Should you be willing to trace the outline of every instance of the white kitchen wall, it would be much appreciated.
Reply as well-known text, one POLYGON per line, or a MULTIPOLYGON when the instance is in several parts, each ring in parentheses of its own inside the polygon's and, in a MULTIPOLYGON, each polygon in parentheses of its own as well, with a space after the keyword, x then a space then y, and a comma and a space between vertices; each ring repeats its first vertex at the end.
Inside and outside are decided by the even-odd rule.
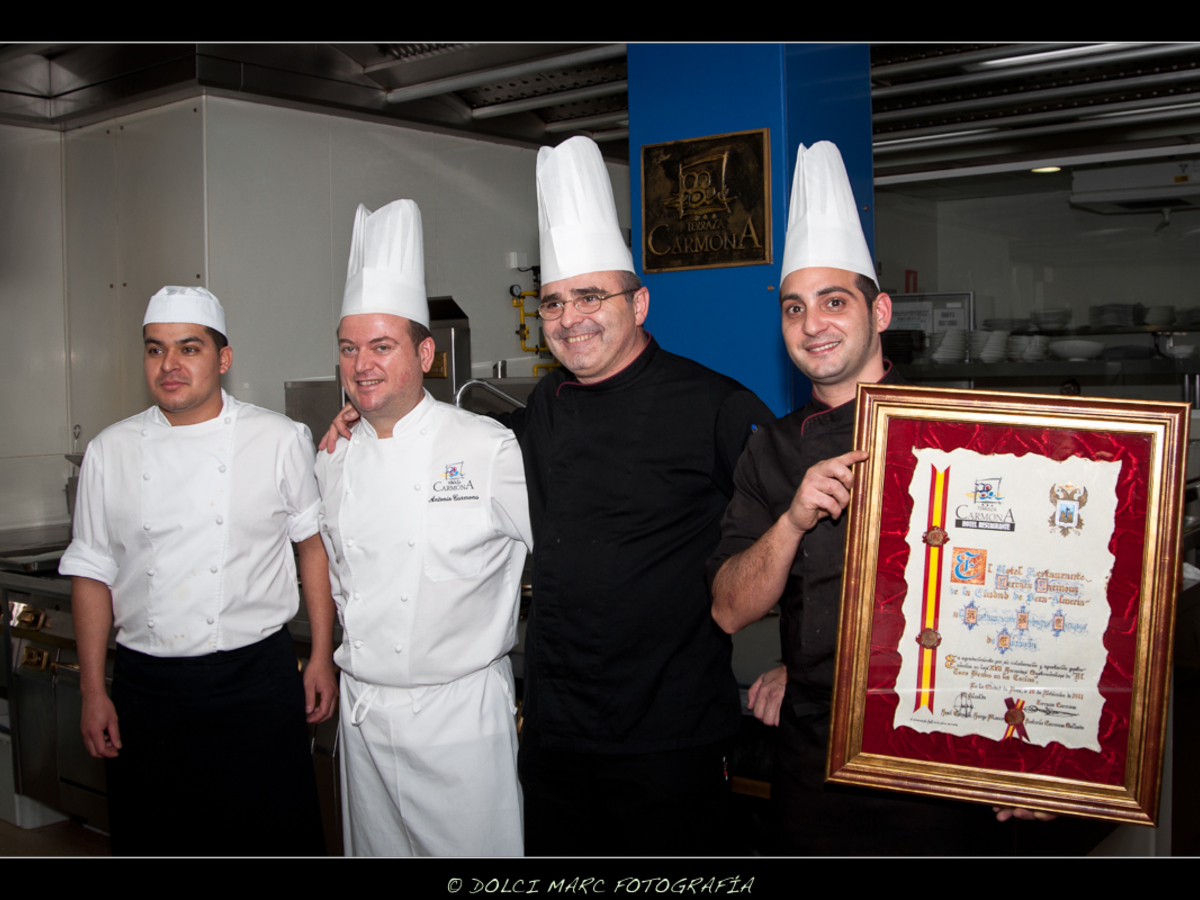
POLYGON ((939 258, 938 253, 938 204, 930 200, 880 190, 875 193, 875 235, 876 261, 882 265, 881 289, 899 294, 905 291, 905 270, 915 270, 918 276, 918 291, 938 291, 939 258))
POLYGON ((0 324, 0 413, 7 426, 0 431, 0 530, 35 522, 50 524, 67 521, 67 508, 63 489, 71 467, 62 454, 69 451, 65 334, 61 168, 61 137, 57 132, 0 126, 0 324))
POLYGON ((942 290, 972 289, 995 298, 995 309, 985 316, 1026 317, 1031 309, 1066 307, 1074 310, 1074 325, 1088 324, 1088 306, 1113 303, 1169 304, 1188 307, 1200 305, 1200 211, 1175 212, 1171 225, 1155 236, 1154 228, 1161 220, 1160 213, 1108 216, 1071 208, 1067 191, 938 202, 938 235, 939 285, 942 290))
POLYGON ((80 449, 107 425, 138 412, 151 403, 142 372, 141 322, 149 297, 165 284, 206 285, 203 110, 199 99, 165 106, 65 133, 65 179, 67 294, 70 331, 72 422, 81 426, 80 449))
MULTIPOLYGON (((974 290, 978 328, 990 317, 1026 318, 1034 310, 1063 307, 1073 310, 1073 326, 1088 325, 1090 306, 1114 303, 1200 307, 1200 211, 1175 212, 1170 225, 1154 235, 1161 213, 1107 216, 1072 208, 1066 191, 967 199, 931 201, 883 189, 877 192, 877 252, 884 265, 884 282, 893 287, 896 268, 918 268, 923 290, 974 290), (937 278, 931 287, 923 272, 933 258, 937 278)), ((1178 379, 1171 377, 1135 379, 1117 375, 1079 380, 1085 395, 1175 400, 1182 399, 1178 379)), ((1021 379, 1002 382, 1008 389, 1056 393, 1061 385, 1042 379, 1021 379)), ((1117 335, 1100 338, 1110 344, 1150 345, 1149 335, 1117 335)), ((1177 338, 1181 342, 1200 343, 1200 334, 1177 338)), ((1001 387, 998 381, 979 381, 979 387, 1001 387)))
MULTIPOLYGON (((165 284, 200 284, 215 292, 226 308, 235 360, 223 386, 244 400, 282 411, 286 380, 332 374, 335 363, 334 336, 355 209, 360 201, 372 209, 401 197, 417 200, 423 215, 428 292, 453 296, 471 319, 473 361, 489 371, 493 360, 508 359, 514 376, 534 361, 519 350, 509 284, 532 287, 532 276, 508 268, 508 253, 524 252, 532 265, 538 262, 535 149, 224 98, 197 97, 66 132, 0 127, 0 372, 6 376, 2 411, 19 426, 0 436, 0 529, 61 522, 68 518, 62 488, 72 468, 61 456, 72 449, 71 425, 80 425, 79 451, 105 426, 143 409, 151 402, 142 377, 140 323, 148 297, 165 284)), ((620 222, 630 225, 628 165, 609 163, 620 222)))
POLYGON ((121 327, 122 289, 118 253, 117 200, 115 152, 117 129, 107 124, 65 133, 64 191, 69 212, 64 221, 68 319, 71 327, 69 340, 71 423, 80 425, 79 452, 101 429, 125 416, 121 396, 122 347, 129 342, 128 328, 121 327))
POLYGON ((207 185, 210 288, 225 306, 234 362, 223 384, 237 398, 283 412, 285 381, 292 378, 331 374, 334 357, 330 335, 330 290, 334 277, 330 256, 330 122, 327 116, 216 98, 207 98, 207 185))

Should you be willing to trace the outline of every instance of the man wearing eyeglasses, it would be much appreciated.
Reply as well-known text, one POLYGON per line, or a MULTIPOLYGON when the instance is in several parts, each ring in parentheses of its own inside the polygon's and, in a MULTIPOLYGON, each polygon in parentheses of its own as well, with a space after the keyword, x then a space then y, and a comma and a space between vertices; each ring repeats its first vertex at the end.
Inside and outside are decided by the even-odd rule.
POLYGON ((740 701, 731 668, 731 642, 711 620, 703 564, 719 538, 719 520, 732 492, 732 471, 752 428, 775 418, 756 396, 735 381, 662 349, 644 329, 651 298, 633 271, 632 258, 621 237, 606 169, 596 145, 584 137, 539 151, 538 182, 543 285, 539 308, 548 345, 563 367, 544 377, 513 424, 523 447, 535 537, 532 606, 525 642, 524 723, 519 761, 525 801, 527 855, 677 855, 721 852, 725 844, 723 816, 728 800, 728 757, 740 720, 740 701))

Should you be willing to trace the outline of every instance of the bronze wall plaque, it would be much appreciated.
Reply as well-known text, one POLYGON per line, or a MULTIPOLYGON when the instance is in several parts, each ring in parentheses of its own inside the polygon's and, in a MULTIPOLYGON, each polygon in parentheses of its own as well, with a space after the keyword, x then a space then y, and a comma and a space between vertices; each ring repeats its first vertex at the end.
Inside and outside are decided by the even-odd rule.
POLYGON ((643 272, 655 272, 772 263, 770 185, 769 128, 642 146, 642 238, 643 272))

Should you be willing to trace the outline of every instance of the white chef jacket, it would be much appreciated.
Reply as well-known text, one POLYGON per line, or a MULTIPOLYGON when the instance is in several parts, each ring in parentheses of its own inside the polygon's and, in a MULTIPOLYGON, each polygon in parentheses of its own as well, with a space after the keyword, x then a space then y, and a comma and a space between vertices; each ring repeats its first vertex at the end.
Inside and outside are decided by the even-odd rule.
POLYGON ((515 645, 521 573, 532 542, 522 456, 513 433, 494 421, 436 401, 426 392, 420 403, 394 426, 392 439, 380 439, 365 417, 354 427, 351 441, 339 441, 335 454, 320 454, 316 469, 322 497, 320 522, 344 637, 334 659, 342 669, 343 831, 347 855, 521 855, 523 846, 522 804, 518 776, 511 666, 505 654, 515 645))
POLYGON ((117 641, 125 647, 154 656, 189 657, 252 645, 272 634, 294 617, 300 604, 292 545, 317 533, 319 497, 313 471, 315 451, 308 428, 274 412, 239 401, 222 391, 223 409, 216 418, 194 425, 172 426, 157 406, 108 427, 89 444, 81 470, 73 538, 59 565, 60 574, 87 577, 108 585, 112 592, 117 641))
POLYGON ((516 645, 521 573, 532 542, 522 456, 514 434, 495 421, 434 400, 427 391, 420 403, 394 426, 392 439, 380 440, 365 417, 355 424, 351 440, 338 442, 335 454, 321 453, 315 469, 321 492, 320 527, 330 562, 331 585, 343 628, 343 641, 334 656, 340 668, 362 683, 405 688, 444 684, 486 668, 516 645))

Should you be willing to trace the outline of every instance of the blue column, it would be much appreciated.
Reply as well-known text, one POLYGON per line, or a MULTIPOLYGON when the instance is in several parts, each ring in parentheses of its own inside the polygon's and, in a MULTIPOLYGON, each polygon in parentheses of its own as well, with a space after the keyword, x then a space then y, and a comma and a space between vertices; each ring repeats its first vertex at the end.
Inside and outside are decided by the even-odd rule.
POLYGON ((798 144, 827 140, 837 143, 845 159, 870 246, 874 238, 870 108, 869 55, 867 45, 628 45, 631 179, 634 261, 652 296, 647 327, 665 349, 694 359, 747 385, 780 415, 807 402, 811 385, 792 366, 781 340, 778 291, 791 177, 798 144), (770 131, 772 264, 650 274, 641 272, 641 149, 643 145, 767 127, 770 131))

